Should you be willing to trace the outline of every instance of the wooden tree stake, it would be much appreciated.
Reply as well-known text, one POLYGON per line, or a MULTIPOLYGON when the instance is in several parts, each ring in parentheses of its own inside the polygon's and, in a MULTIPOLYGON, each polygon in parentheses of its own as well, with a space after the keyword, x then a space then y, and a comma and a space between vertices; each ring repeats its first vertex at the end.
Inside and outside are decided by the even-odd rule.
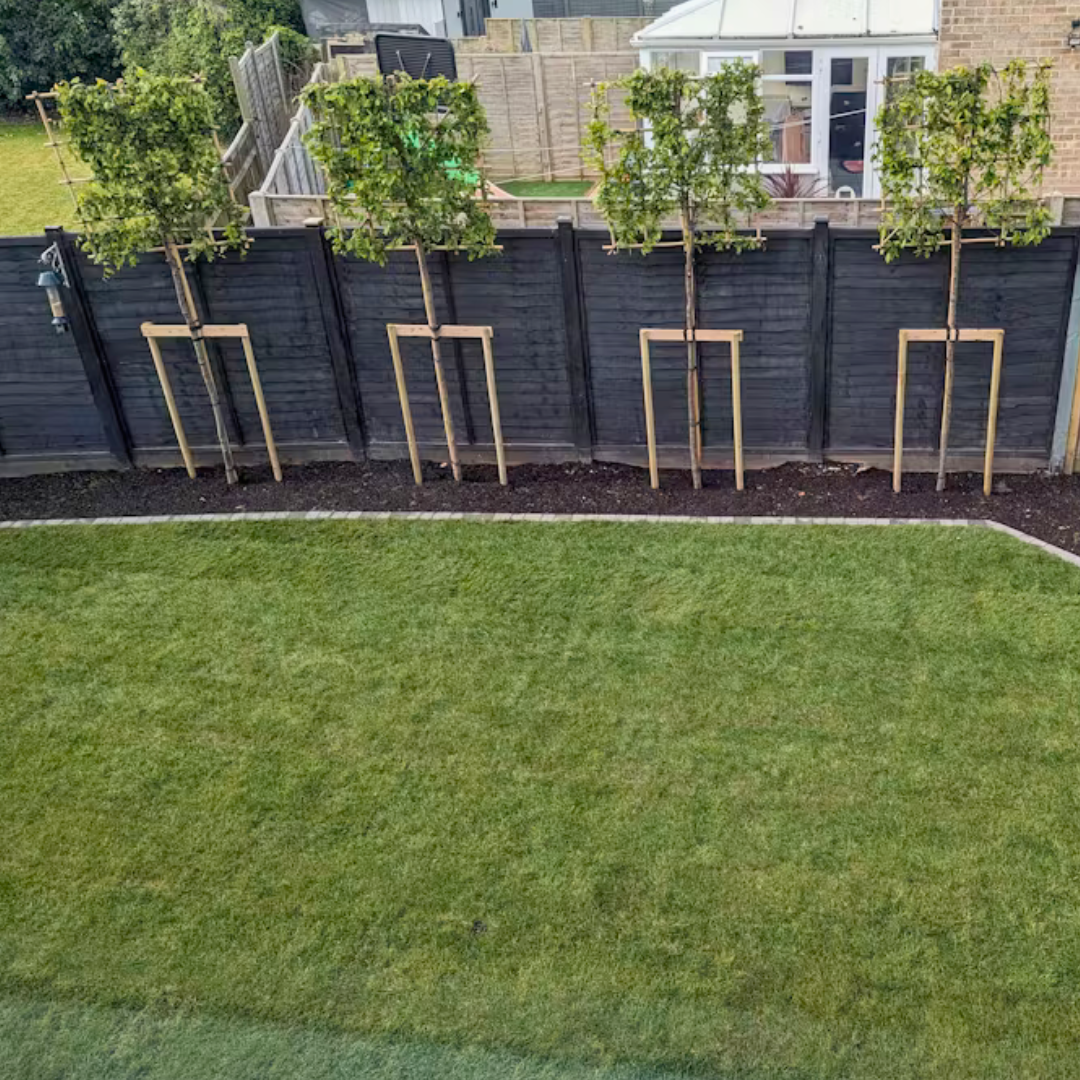
POLYGON ((481 339, 493 434, 500 484, 507 485, 508 481, 495 374, 493 348, 493 329, 488 326, 444 325, 437 328, 421 324, 387 324, 387 330, 414 478, 417 485, 423 484, 418 444, 413 423, 400 348, 400 337, 427 338, 434 342, 438 339, 481 339))
POLYGON ((988 496, 992 493, 993 466, 1002 369, 1005 331, 1001 329, 980 330, 976 329, 962 329, 955 332, 955 336, 948 330, 901 329, 899 333, 899 353, 897 375, 896 411, 894 426, 893 489, 897 493, 901 492, 904 427, 904 415, 909 342, 948 342, 952 336, 955 342, 991 342, 994 346, 987 430, 987 438, 984 459, 984 495, 988 496))
MULTIPOLYGON (((736 483, 737 490, 744 491, 744 469, 741 397, 741 369, 740 346, 743 339, 743 330, 714 330, 696 329, 693 334, 696 342, 728 342, 731 347, 733 425, 736 483)), ((685 343, 685 330, 643 328, 639 334, 641 351, 645 414, 651 487, 659 489, 656 434, 651 372, 650 341, 685 343)))

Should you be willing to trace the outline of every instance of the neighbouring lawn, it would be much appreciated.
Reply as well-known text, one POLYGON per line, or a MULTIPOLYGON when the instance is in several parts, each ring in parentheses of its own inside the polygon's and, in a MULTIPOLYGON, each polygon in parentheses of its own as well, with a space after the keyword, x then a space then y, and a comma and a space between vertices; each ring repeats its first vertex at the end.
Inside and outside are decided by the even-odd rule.
POLYGON ((255 1046, 280 1048, 262 1075, 645 1078, 652 1069, 739 1078, 1076 1077, 1080 1061, 1080 573, 1002 535, 975 529, 288 522, 0 531, 0 1070, 24 1077, 76 1077, 247 1076, 255 1046))
POLYGON ((62 178, 53 150, 46 146, 47 139, 42 124, 35 122, 0 121, 0 235, 28 235, 42 232, 46 226, 57 225, 71 226, 74 220, 74 210, 68 189, 59 182, 62 178))
POLYGON ((497 183, 507 193, 519 198, 584 198, 594 186, 595 181, 507 181, 497 183))

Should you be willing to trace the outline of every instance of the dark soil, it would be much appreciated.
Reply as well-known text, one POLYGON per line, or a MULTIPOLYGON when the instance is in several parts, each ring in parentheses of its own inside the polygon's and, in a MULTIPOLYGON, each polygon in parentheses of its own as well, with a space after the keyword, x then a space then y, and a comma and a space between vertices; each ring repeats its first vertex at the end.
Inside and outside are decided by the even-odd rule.
POLYGON ((447 469, 426 465, 424 486, 415 487, 408 463, 325 463, 286 467, 284 484, 275 484, 267 468, 241 469, 241 484, 229 489, 220 470, 202 470, 193 482, 181 469, 57 474, 0 480, 0 520, 271 510, 439 510, 443 511, 716 515, 775 515, 916 518, 992 518, 1080 554, 1080 477, 1036 475, 1000 477, 990 498, 983 497, 981 475, 952 474, 947 492, 936 494, 932 474, 905 475, 903 494, 894 495, 888 473, 842 465, 790 465, 746 474, 746 492, 736 493, 731 472, 706 472, 704 490, 693 492, 688 473, 662 472, 660 492, 650 490, 647 471, 619 465, 531 465, 511 468, 509 488, 500 488, 492 466, 465 467, 463 483, 454 485, 447 469))

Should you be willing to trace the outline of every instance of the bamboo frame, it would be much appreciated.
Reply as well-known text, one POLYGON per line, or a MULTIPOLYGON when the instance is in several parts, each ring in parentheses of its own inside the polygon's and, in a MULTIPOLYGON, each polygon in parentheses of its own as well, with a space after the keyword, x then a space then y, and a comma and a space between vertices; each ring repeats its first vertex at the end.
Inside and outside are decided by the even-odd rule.
MULTIPOLYGON (((422 338, 430 340, 449 339, 479 339, 482 343, 487 387, 500 484, 504 486, 508 484, 507 472, 495 375, 493 349, 493 328, 489 326, 445 325, 435 328, 422 324, 391 324, 386 325, 415 483, 422 486, 422 476, 418 444, 412 417, 400 348, 400 338, 422 338)), ((449 407, 445 395, 440 391, 440 404, 443 411, 444 425, 448 426, 449 407)))
MULTIPOLYGON (((981 342, 992 343, 994 347, 984 463, 983 495, 989 496, 992 490, 993 468, 1005 333, 1004 329, 961 329, 956 332, 955 340, 959 342, 981 342)), ((897 387, 894 438, 893 491, 899 494, 902 484, 903 432, 906 389, 908 347, 911 342, 948 342, 949 330, 901 329, 899 333, 899 348, 897 374, 897 387)), ((942 453, 948 448, 942 445, 942 453)))
MULTIPOLYGON (((240 340, 252 385, 274 478, 281 483, 283 476, 267 407, 247 324, 213 324, 201 326, 200 331, 203 338, 240 340)), ((192 330, 186 325, 142 323, 140 330, 148 342, 173 426, 189 477, 195 478, 194 460, 182 424, 160 349, 159 339, 192 339, 192 330)))
MULTIPOLYGON (((741 400, 741 365, 740 348, 744 335, 742 330, 718 330, 696 329, 693 335, 695 341, 728 343, 731 347, 731 373, 736 485, 738 491, 744 491, 744 466, 741 400)), ((666 329, 642 328, 640 334, 643 386, 651 488, 659 489, 659 474, 651 373, 650 342, 687 342, 684 329, 666 329)))

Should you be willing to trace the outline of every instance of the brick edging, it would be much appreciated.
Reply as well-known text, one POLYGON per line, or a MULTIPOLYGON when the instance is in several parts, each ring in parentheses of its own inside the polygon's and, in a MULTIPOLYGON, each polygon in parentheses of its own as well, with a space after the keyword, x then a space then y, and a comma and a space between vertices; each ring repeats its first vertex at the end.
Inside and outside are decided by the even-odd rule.
POLYGON ((987 528, 1010 536, 1080 568, 1080 556, 1004 524, 988 519, 918 518, 870 518, 783 516, 701 516, 679 515, 600 514, 416 511, 311 511, 281 511, 42 519, 0 521, 0 530, 75 525, 133 525, 277 521, 369 520, 508 522, 547 523, 627 523, 721 525, 805 525, 862 526, 926 525, 987 528))

